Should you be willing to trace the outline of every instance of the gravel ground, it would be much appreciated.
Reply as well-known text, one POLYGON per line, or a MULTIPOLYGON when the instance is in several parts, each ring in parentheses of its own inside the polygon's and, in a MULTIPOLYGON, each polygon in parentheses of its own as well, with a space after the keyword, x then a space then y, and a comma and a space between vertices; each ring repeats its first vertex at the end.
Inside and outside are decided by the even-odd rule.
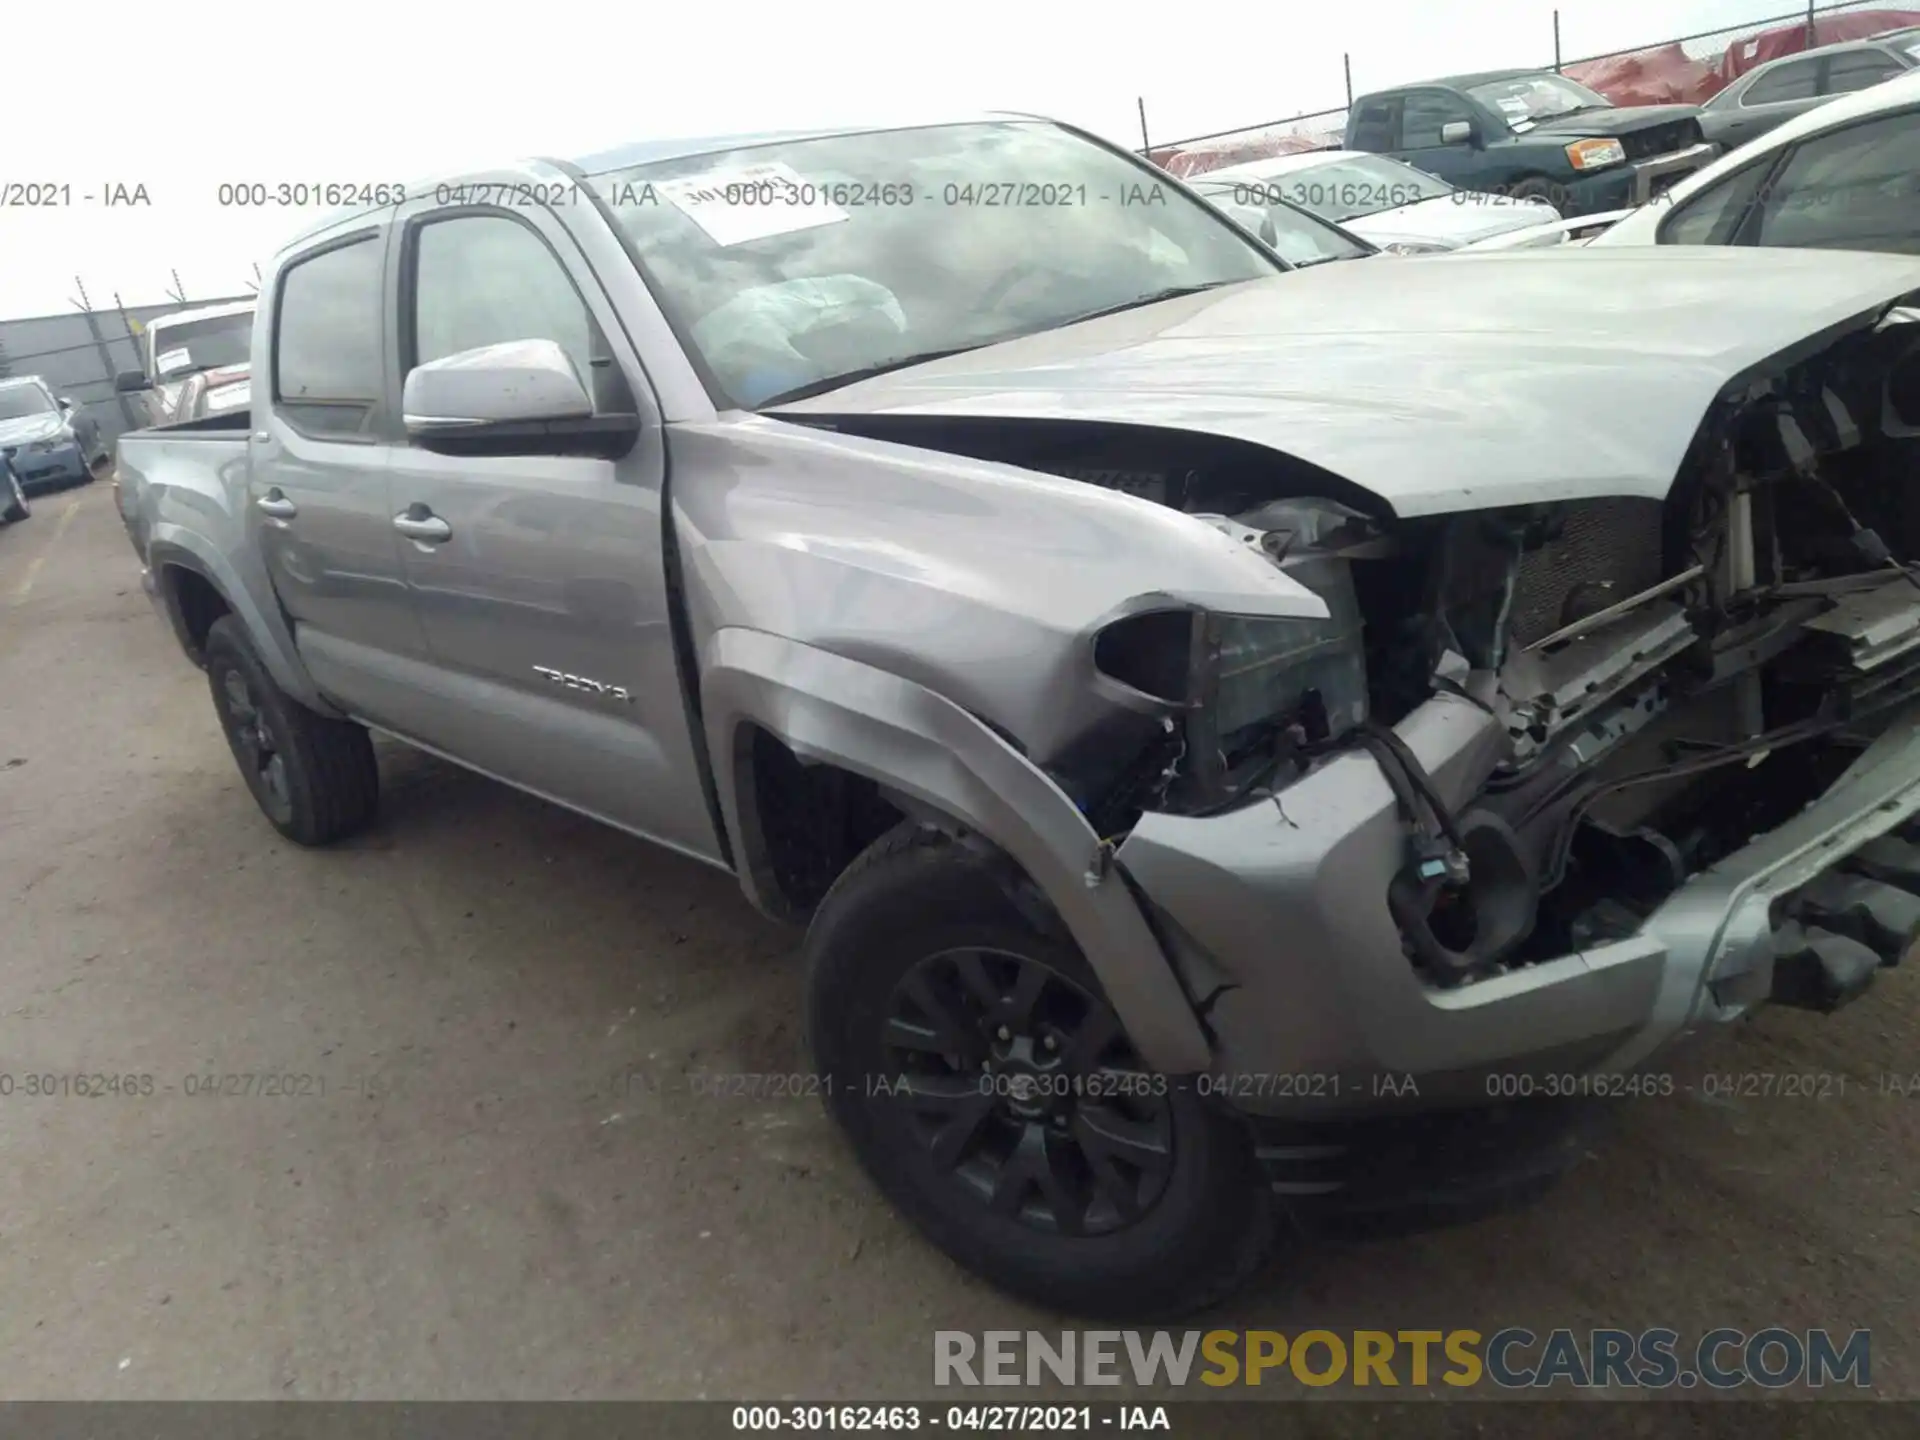
MULTIPOLYGON (((0 1068, 16 1080, 0 1108, 0 1390, 4 1398, 931 1398, 932 1330, 1059 1329, 1071 1323, 1012 1303, 958 1272, 875 1199, 812 1099, 700 1094, 705 1073, 803 1071, 795 934, 755 916, 726 877, 415 753, 383 747, 384 818, 364 839, 325 853, 285 845, 259 817, 215 729, 204 682, 153 619, 105 484, 37 499, 32 521, 0 530, 0 1068), (117 1095, 30 1097, 23 1078, 36 1073, 132 1076, 117 1095), (186 1093, 210 1075, 288 1076, 282 1095, 186 1093)), ((1920 1399, 1920 1365, 1910 1344, 1920 1286, 1920 1110, 1897 1091, 1920 1086, 1911 966, 1838 1017, 1770 1012, 1690 1054, 1673 1098, 1638 1101, 1556 1192, 1532 1207, 1448 1231, 1295 1253, 1202 1326, 1353 1329, 1627 1326, 1873 1329, 1875 1392, 1920 1399), (1825 1075, 1824 1098, 1707 1097, 1703 1073, 1825 1075)), ((1312 1434, 1371 1434, 1371 1411, 1310 1405, 1312 1434)), ((1527 1428, 1575 1433, 1580 1407, 1560 1405, 1527 1428)))

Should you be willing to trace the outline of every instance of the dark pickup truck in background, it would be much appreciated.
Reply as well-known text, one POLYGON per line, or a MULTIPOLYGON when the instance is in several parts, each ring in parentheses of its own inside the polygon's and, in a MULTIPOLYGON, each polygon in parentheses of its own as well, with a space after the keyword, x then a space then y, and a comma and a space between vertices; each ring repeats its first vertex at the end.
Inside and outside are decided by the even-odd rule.
POLYGON ((1390 155, 1449 181, 1460 189, 1551 201, 1566 217, 1642 204, 1716 157, 1719 147, 1704 140, 1697 106, 1683 105, 1616 107, 1601 94, 1552 71, 1513 70, 1477 73, 1424 82, 1361 96, 1350 109, 1344 148, 1390 155))

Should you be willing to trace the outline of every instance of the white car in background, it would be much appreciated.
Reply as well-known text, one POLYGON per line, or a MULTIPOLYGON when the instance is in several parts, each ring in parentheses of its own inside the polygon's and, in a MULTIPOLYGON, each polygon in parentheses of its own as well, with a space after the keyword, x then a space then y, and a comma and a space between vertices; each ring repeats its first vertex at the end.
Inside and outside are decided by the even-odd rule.
POLYGON ((1399 161, 1365 152, 1330 149, 1273 157, 1209 171, 1191 181, 1229 182, 1233 203, 1261 208, 1283 201, 1317 214, 1392 254, 1444 253, 1498 236, 1560 223, 1561 213, 1546 201, 1459 190, 1444 180, 1399 161))
POLYGON ((1920 253, 1920 69, 1830 101, 1783 123, 1677 183, 1664 197, 1635 211, 1587 243, 1594 245, 1698 244, 1751 245, 1920 253))
POLYGON ((1234 194, 1246 194, 1246 185, 1207 172, 1186 182, 1190 188, 1252 233, 1296 269, 1332 261, 1379 257, 1386 251, 1355 234, 1300 207, 1275 198, 1261 204, 1235 203, 1234 194))

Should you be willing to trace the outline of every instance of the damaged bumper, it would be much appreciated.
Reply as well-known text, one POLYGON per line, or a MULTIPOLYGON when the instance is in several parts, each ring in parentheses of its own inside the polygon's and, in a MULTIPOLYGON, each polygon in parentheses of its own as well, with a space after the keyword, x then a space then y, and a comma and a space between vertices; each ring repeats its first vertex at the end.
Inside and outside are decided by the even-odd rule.
MULTIPOLYGON (((1592 1076, 1632 1072, 1693 1030, 1738 1016, 1773 995, 1822 1008, 1856 995, 1879 966, 1897 961, 1920 914, 1902 880, 1920 892, 1920 850, 1887 835, 1920 811, 1920 705, 1904 711, 1837 782, 1793 818, 1692 879, 1651 913, 1634 936, 1446 990, 1427 983, 1408 961, 1385 898, 1406 853, 1394 792, 1367 753, 1343 754, 1269 800, 1209 819, 1148 814, 1117 854, 1153 910, 1216 1040, 1212 1090, 1247 1113, 1304 1120, 1478 1103, 1514 1093, 1513 1075, 1592 1076)), ((1465 700, 1441 695, 1395 727, 1451 805, 1465 802, 1490 774, 1503 740, 1492 717, 1465 700)))

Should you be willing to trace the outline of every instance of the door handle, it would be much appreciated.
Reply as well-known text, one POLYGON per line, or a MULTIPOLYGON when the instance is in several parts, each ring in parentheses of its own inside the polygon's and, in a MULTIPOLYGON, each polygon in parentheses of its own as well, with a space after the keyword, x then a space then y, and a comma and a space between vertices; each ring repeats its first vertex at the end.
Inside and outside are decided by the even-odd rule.
POLYGON ((276 487, 256 500, 256 507, 263 513, 275 519, 286 520, 294 518, 297 514, 297 506, 276 487))
POLYGON ((406 511, 394 517, 393 524, 397 531, 415 542, 423 544, 436 544, 449 540, 453 533, 450 525, 443 519, 434 515, 426 506, 416 503, 406 511))

